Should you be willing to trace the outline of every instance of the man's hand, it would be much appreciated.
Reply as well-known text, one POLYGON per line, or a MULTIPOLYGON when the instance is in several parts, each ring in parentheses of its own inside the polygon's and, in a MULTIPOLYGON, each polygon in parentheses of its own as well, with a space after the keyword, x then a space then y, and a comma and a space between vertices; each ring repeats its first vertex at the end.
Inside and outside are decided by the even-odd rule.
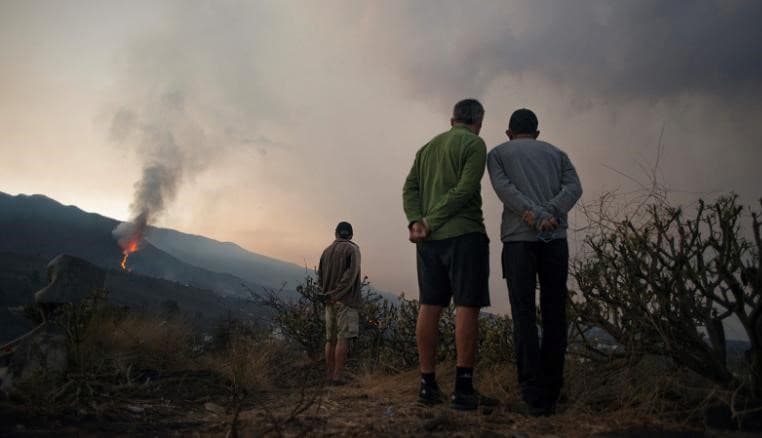
POLYGON ((535 215, 533 211, 531 210, 526 210, 522 215, 522 220, 530 226, 534 226, 535 219, 535 215))
POLYGON ((542 231, 550 231, 554 230, 558 227, 558 223, 555 217, 551 217, 551 218, 543 220, 539 225, 539 230, 542 231))
POLYGON ((421 222, 415 222, 410 226, 409 231, 409 240, 414 243, 420 242, 425 239, 428 235, 428 230, 425 225, 421 222))

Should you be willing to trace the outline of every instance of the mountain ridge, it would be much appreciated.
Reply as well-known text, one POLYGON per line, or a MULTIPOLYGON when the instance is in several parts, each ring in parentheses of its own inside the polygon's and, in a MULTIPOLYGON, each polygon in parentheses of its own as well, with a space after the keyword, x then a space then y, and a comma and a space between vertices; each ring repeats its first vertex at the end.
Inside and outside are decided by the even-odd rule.
MULTIPOLYGON (((251 251, 234 242, 216 240, 202 235, 161 227, 149 226, 141 249, 129 256, 127 266, 137 273, 249 299, 252 293, 259 294, 275 292, 291 298, 299 297, 295 288, 316 273, 310 268, 251 251)), ((111 232, 121 221, 93 212, 88 212, 75 205, 66 205, 43 194, 23 194, 13 195, 0 191, 0 251, 5 251, 51 258, 61 253, 68 253, 109 269, 117 269, 122 257, 122 251, 111 232)), ((376 289, 383 297, 395 301, 398 295, 376 289)))
POLYGON ((311 275, 310 271, 304 267, 251 251, 233 242, 223 242, 201 235, 187 233, 172 229, 160 227, 149 227, 145 238, 155 246, 171 254, 188 263, 199 266, 203 266, 216 272, 227 273, 234 275, 248 281, 253 281, 269 289, 277 290, 283 288, 290 291, 294 290, 295 286, 311 275))
MULTIPOLYGON (((121 222, 99 214, 87 212, 75 206, 67 206, 44 195, 10 195, 0 191, 0 251, 4 251, 50 258, 61 253, 67 253, 84 259, 106 269, 118 268, 122 255, 122 251, 112 234, 112 230, 121 222)), ((251 278, 246 281, 232 274, 216 272, 184 261, 180 258, 146 241, 138 252, 130 255, 127 268, 140 274, 177 282, 215 291, 222 295, 250 296, 250 290, 260 291, 263 287, 251 278)))

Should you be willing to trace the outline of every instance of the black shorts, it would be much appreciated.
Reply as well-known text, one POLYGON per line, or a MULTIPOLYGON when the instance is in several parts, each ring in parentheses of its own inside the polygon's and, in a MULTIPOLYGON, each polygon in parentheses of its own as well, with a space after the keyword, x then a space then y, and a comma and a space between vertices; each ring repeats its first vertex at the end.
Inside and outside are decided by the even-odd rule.
POLYGON ((421 304, 448 306, 452 297, 456 306, 475 307, 485 307, 490 305, 488 282, 489 272, 489 240, 485 233, 475 232, 443 240, 424 241, 417 244, 417 268, 421 304))

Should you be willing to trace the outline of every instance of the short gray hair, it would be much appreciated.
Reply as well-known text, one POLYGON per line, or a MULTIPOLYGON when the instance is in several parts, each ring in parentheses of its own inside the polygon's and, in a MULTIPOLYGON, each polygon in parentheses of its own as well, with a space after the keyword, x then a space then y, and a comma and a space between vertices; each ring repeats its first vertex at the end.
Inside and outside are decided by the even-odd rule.
POLYGON ((475 99, 464 99, 455 104, 452 117, 454 121, 468 125, 474 124, 482 121, 484 114, 484 109, 481 103, 475 99))

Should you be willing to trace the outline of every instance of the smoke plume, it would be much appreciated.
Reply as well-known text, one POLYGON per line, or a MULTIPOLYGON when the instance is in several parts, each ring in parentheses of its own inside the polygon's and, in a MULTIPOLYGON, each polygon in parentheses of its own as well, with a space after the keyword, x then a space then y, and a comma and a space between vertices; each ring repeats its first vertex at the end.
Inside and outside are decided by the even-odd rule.
POLYGON ((110 121, 110 137, 114 144, 136 158, 142 169, 140 179, 134 183, 134 194, 130 208, 131 220, 118 226, 113 233, 123 249, 144 237, 146 228, 160 218, 163 212, 172 205, 183 185, 236 147, 241 147, 247 138, 256 137, 256 132, 250 131, 255 117, 246 117, 245 124, 239 119, 251 112, 236 106, 232 99, 256 90, 256 82, 247 62, 231 63, 236 54, 244 51, 234 46, 237 41, 251 42, 252 38, 239 35, 247 30, 246 23, 229 19, 242 11, 235 7, 205 8, 186 8, 178 4, 169 7, 168 20, 160 30, 143 34, 126 48, 123 80, 117 82, 115 95, 106 112, 110 121), (211 27, 209 33, 217 38, 197 32, 199 27, 211 27), (209 22, 209 15, 219 18, 209 22))
POLYGON ((147 226, 156 220, 174 199, 185 174, 189 171, 196 172, 200 167, 198 154, 203 148, 204 138, 203 133, 187 111, 182 93, 163 93, 156 99, 148 99, 140 109, 126 107, 119 110, 113 117, 111 128, 111 138, 120 145, 134 146, 142 165, 142 174, 140 180, 135 183, 134 197, 130 208, 132 219, 130 223, 122 223, 112 232, 124 250, 133 242, 141 243, 147 226))

